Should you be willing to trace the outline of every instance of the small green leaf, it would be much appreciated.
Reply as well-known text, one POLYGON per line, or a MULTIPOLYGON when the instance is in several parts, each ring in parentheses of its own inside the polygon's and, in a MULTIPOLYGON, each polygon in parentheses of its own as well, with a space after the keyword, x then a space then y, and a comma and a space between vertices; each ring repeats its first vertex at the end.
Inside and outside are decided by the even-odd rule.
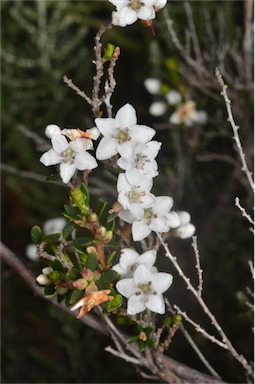
POLYGON ((84 266, 86 266, 87 261, 88 257, 88 254, 82 253, 84 254, 80 254, 79 257, 80 263, 84 266))
POLYGON ((145 349, 145 342, 142 340, 140 340, 139 343, 139 349, 143 352, 145 349))
POLYGON ((74 239, 72 242, 73 245, 76 250, 82 253, 84 253, 85 250, 87 246, 89 246, 91 244, 91 240, 86 237, 79 237, 81 238, 74 239))
POLYGON ((36 225, 32 227, 31 231, 30 235, 31 233, 31 239, 34 244, 39 244, 42 240, 43 233, 42 232, 41 228, 38 226, 36 225))
POLYGON ((81 218, 79 209, 75 207, 68 205, 64 205, 64 208, 66 213, 65 217, 67 217, 73 220, 80 220, 83 218, 81 218))
POLYGON ((94 271, 95 271, 98 265, 98 260, 97 255, 92 253, 93 254, 89 254, 87 259, 86 266, 89 269, 93 272, 94 271))
POLYGON ((155 348, 155 344, 153 340, 149 337, 147 337, 146 343, 150 348, 154 349, 155 348))
POLYGON ((109 42, 104 50, 104 55, 102 59, 103 63, 104 62, 111 60, 115 49, 115 45, 114 45, 110 43, 109 42))
POLYGON ((119 213, 115 212, 113 213, 107 217, 107 223, 109 223, 114 220, 115 220, 118 215, 118 214, 119 213))
POLYGON ((102 207, 101 207, 99 212, 98 214, 98 218, 100 218, 105 210, 106 206, 107 206, 107 202, 100 198, 99 201, 102 202, 102 207))
POLYGON ((63 280, 64 276, 64 274, 63 273, 56 270, 55 270, 49 274, 49 278, 56 284, 60 283, 59 282, 63 280))
POLYGON ((47 182, 53 182, 51 183, 61 182, 61 179, 60 175, 56 174, 50 174, 46 179, 47 182))
POLYGON ((128 317, 127 316, 119 315, 117 318, 117 324, 121 325, 125 325, 129 326, 129 325, 133 324, 132 320, 128 317))
POLYGON ((69 298, 69 304, 73 304, 82 298, 84 294, 84 291, 78 290, 79 289, 72 291, 69 298))
POLYGON ((82 192, 84 196, 84 200, 87 204, 88 205, 89 205, 90 199, 90 195, 88 190, 85 184, 83 183, 82 182, 80 189, 82 192))
POLYGON ((132 336, 130 337, 125 341, 130 344, 138 341, 139 340, 139 336, 132 336))
POLYGON ((44 289, 44 295, 47 296, 53 296, 51 295, 55 294, 56 290, 55 292, 55 285, 48 285, 50 286, 46 286, 44 289))
POLYGON ((68 272, 68 276, 70 280, 74 281, 82 277, 81 273, 77 268, 73 268, 68 272))
POLYGON ((53 269, 54 270, 64 273, 65 273, 65 269, 60 261, 61 260, 55 259, 54 260, 50 262, 50 264, 53 269))
POLYGON ((172 325, 172 317, 168 316, 164 319, 164 321, 163 325, 168 328, 169 327, 172 325))
POLYGON ((58 295, 57 297, 57 301, 59 304, 65 299, 66 295, 67 294, 62 294, 64 295, 58 295))
POLYGON ((108 267, 110 264, 111 266, 112 261, 116 254, 116 251, 113 251, 109 256, 106 263, 108 267))
POLYGON ((63 238, 66 239, 69 237, 75 228, 75 224, 72 222, 68 222, 65 226, 63 230, 63 238))
POLYGON ((62 233, 55 233, 57 234, 52 234, 45 236, 45 241, 48 243, 55 243, 59 241, 61 234, 62 233))
POLYGON ((118 274, 117 272, 111 269, 104 271, 101 276, 101 279, 103 279, 109 282, 112 282, 117 278, 118 274))

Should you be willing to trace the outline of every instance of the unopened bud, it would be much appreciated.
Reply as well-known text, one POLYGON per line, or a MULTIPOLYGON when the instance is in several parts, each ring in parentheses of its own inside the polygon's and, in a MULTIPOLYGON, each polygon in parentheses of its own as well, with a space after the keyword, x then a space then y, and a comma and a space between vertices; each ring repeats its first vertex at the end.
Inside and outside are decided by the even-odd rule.
POLYGON ((105 227, 101 226, 98 230, 97 228, 96 234, 97 238, 101 239, 106 235, 107 231, 105 227))
POLYGON ((92 246, 88 246, 86 249, 86 252, 89 254, 96 254, 97 252, 97 251, 96 247, 92 246))
POLYGON ((177 324, 181 323, 182 319, 182 316, 180 314, 176 314, 173 318, 173 322, 176 324, 177 324))
POLYGON ((112 240, 113 235, 112 231, 107 231, 103 239, 103 242, 106 244, 112 240))
POLYGON ((88 285, 88 283, 86 279, 82 278, 80 278, 73 282, 73 285, 76 289, 80 290, 84 290, 88 285))
POLYGON ((51 284, 53 282, 44 274, 39 274, 41 275, 37 276, 36 281, 41 285, 46 286, 51 284))
POLYGON ((96 213, 93 213, 87 216, 87 221, 93 223, 97 222, 98 221, 98 217, 96 213))
POLYGON ((50 267, 46 267, 42 269, 42 272, 44 275, 48 275, 53 272, 53 268, 50 267))
POLYGON ((83 278, 87 280, 88 281, 89 281, 93 280, 94 276, 93 272, 89 269, 88 268, 84 268, 82 272, 82 274, 83 278))
POLYGON ((64 287, 57 287, 56 290, 59 295, 62 295, 68 292, 68 289, 64 287))

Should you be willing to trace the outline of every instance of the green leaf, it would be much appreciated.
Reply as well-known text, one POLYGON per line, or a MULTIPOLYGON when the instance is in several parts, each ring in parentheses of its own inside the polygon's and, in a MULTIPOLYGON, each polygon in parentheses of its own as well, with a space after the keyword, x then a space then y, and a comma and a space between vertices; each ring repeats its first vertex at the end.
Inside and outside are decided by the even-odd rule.
POLYGON ((56 174, 50 174, 46 179, 47 182, 53 182, 51 183, 61 182, 61 179, 60 175, 56 174))
POLYGON ((90 195, 88 190, 85 184, 83 183, 82 182, 80 189, 82 192, 84 196, 84 201, 85 201, 87 205, 89 205, 90 199, 90 195))
POLYGON ((113 213, 107 217, 107 223, 109 223, 114 220, 115 220, 118 215, 118 214, 119 213, 115 212, 113 213))
POLYGON ((59 304, 66 298, 66 294, 62 294, 64 295, 58 295, 57 297, 57 301, 59 304))
POLYGON ((140 340, 139 343, 139 349, 143 352, 145 349, 145 342, 142 340, 140 340))
POLYGON ((75 224, 72 222, 68 222, 65 226, 63 230, 63 238, 66 239, 69 237, 75 228, 75 224))
POLYGON ((81 273, 77 268, 73 268, 68 272, 68 276, 70 280, 74 281, 82 277, 81 273))
POLYGON ((72 291, 69 298, 69 304, 73 304, 82 298, 84 294, 84 290, 81 290, 83 291, 77 289, 77 290, 72 291))
POLYGON ((109 282, 112 282, 117 278, 118 274, 117 272, 111 269, 104 271, 101 276, 101 279, 103 279, 109 282))
POLYGON ((64 205, 64 210, 65 208, 66 215, 64 215, 64 216, 73 220, 79 220, 83 219, 81 218, 79 209, 75 207, 68 205, 64 205))
POLYGON ((107 206, 107 202, 104 200, 100 198, 99 201, 102 202, 102 206, 98 214, 98 218, 100 218, 105 210, 106 206, 107 206))
POLYGON ((52 234, 45 236, 45 241, 48 243, 55 243, 59 241, 61 234, 62 233, 55 233, 57 234, 52 234))
POLYGON ((130 337, 125 341, 130 344, 138 341, 139 340, 139 336, 132 336, 130 337))
POLYGON ((72 242, 73 245, 76 250, 84 254, 86 252, 84 252, 87 246, 89 246, 91 244, 91 240, 86 237, 79 237, 81 238, 74 239, 72 242))
POLYGON ((89 269, 93 272, 94 271, 95 271, 98 265, 98 260, 97 255, 92 253, 93 254, 89 254, 87 259, 86 266, 89 269))
POLYGON ((168 328, 169 327, 172 325, 172 317, 168 316, 164 319, 164 321, 163 325, 168 328))
POLYGON ((129 317, 121 315, 120 315, 118 316, 117 317, 117 324, 121 325, 125 325, 128 326, 132 324, 133 324, 133 322, 129 317))
POLYGON ((149 337, 147 337, 146 343, 150 348, 154 349, 155 348, 155 344, 153 340, 149 337))
POLYGON ((49 278, 56 284, 60 283, 59 282, 63 280, 64 276, 64 274, 63 273, 56 270, 55 270, 49 274, 49 278))
POLYGON ((51 295, 55 294, 56 290, 55 292, 55 285, 48 285, 50 286, 46 286, 44 289, 44 295, 47 296, 53 296, 51 295))
POLYGON ((55 259, 54 260, 50 262, 50 264, 53 269, 54 270, 64 273, 65 273, 65 269, 60 261, 61 260, 55 259))
POLYGON ((116 294, 116 296, 111 300, 107 302, 108 304, 108 311, 111 311, 118 308, 122 305, 122 296, 120 294, 116 294))
POLYGON ((41 228, 39 226, 35 225, 36 226, 33 226, 30 233, 32 242, 35 244, 39 244, 42 240, 43 234, 41 228))
POLYGON ((106 263, 108 267, 112 262, 112 261, 116 254, 116 251, 113 251, 109 256, 106 263))

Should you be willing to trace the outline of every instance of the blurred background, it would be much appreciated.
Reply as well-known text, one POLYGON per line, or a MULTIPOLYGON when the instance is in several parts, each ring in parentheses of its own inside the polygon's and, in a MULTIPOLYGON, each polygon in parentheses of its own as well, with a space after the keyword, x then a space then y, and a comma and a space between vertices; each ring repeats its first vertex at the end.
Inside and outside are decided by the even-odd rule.
MULTIPOLYGON (((253 197, 239 161, 220 88, 214 75, 215 67, 219 66, 227 83, 233 111, 250 170, 253 164, 253 58, 251 38, 252 22, 252 1, 192 1, 187 3, 172 1, 166 6, 167 12, 160 11, 153 24, 157 36, 138 22, 127 28, 115 27, 105 33, 101 42, 120 46, 121 52, 115 72, 117 84, 112 100, 115 112, 128 101, 134 106, 138 115, 138 123, 154 127, 157 131, 155 139, 163 143, 158 159, 160 174, 154 181, 154 194, 173 196, 176 210, 188 210, 195 226, 204 274, 204 295, 208 304, 238 351, 246 356, 248 360, 253 360, 253 315, 247 303, 250 299, 247 288, 252 289, 252 278, 248 263, 253 257, 253 241, 248 222, 235 205, 235 197, 239 196, 242 206, 252 215, 253 197), (174 110, 170 105, 163 116, 153 116, 148 112, 152 101, 163 101, 163 96, 153 96, 144 88, 144 81, 150 77, 158 78, 169 89, 176 89, 188 98, 196 101, 198 110, 206 111, 208 116, 207 124, 188 127, 169 124, 169 118, 174 110), (173 26, 182 51, 167 28, 166 15, 174 21, 173 26)), ((2 203, 2 240, 37 276, 42 268, 41 261, 31 261, 26 255, 26 247, 30 242, 30 229, 34 224, 42 225, 48 219, 61 216, 68 197, 68 189, 44 181, 53 170, 44 167, 38 160, 45 148, 33 139, 34 133, 44 138, 45 126, 53 122, 64 128, 90 128, 95 124, 89 105, 62 81, 65 74, 81 89, 90 94, 94 72, 93 57, 94 36, 102 24, 109 23, 113 6, 106 1, 43 1, 4 0, 0 3, 2 18, 2 50, 1 54, 2 74, 2 164, 1 181, 2 203)), ((16 273, 2 262, 2 383, 105 383, 145 382, 131 366, 103 351, 109 340, 55 307, 49 302, 35 296, 16 273)), ((196 342, 212 365, 226 381, 242 383, 245 379, 242 370, 226 352, 209 343, 190 329, 196 342)), ((203 316, 172 267, 162 254, 159 264, 161 270, 167 270, 174 275, 174 283, 168 298, 199 321, 203 316)), ((172 238, 168 244, 196 285, 195 261, 190 239, 183 240, 172 238)), ((166 354, 192 367, 206 371, 182 336, 178 332, 166 354)), ((94 178, 109 182, 103 167, 94 171, 94 178)), ((100 186, 102 192, 114 203, 113 189, 100 186)))

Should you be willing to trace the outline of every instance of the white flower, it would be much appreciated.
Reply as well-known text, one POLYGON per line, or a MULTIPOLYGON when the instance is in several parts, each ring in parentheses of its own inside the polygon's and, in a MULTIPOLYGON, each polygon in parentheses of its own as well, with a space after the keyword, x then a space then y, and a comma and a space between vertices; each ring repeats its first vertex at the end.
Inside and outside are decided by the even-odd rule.
POLYGON ((140 255, 134 250, 129 248, 125 248, 121 250, 121 253, 119 263, 113 266, 112 269, 119 273, 122 277, 132 277, 133 275, 134 270, 140 265, 144 265, 149 269, 155 273, 158 270, 153 266, 156 260, 156 251, 154 250, 147 251, 140 255))
POLYGON ((128 175, 123 173, 119 174, 117 185, 117 189, 119 193, 118 198, 119 203, 121 204, 124 209, 133 209, 135 210, 140 208, 138 207, 144 208, 148 207, 152 205, 154 201, 154 195, 150 191, 152 187, 153 183, 151 178, 139 177, 136 172, 130 172, 128 175))
POLYGON ((38 277, 37 275, 36 281, 41 285, 46 286, 52 284, 52 280, 47 276, 54 271, 53 270, 51 267, 46 267, 42 269, 42 275, 41 273, 38 277))
POLYGON ((62 135, 58 134, 53 136, 51 140, 53 148, 43 154, 39 160, 46 166, 60 164, 60 175, 64 183, 68 183, 74 174, 77 169, 82 171, 87 169, 89 170, 93 169, 97 167, 97 163, 93 156, 86 152, 88 148, 88 144, 86 139, 78 139, 69 143, 66 138, 62 135))
POLYGON ((177 212, 178 215, 180 220, 180 226, 177 226, 179 227, 175 229, 175 235, 183 239, 191 237, 194 233, 196 229, 195 227, 190 221, 191 218, 189 213, 185 211, 180 211, 182 212, 177 212))
POLYGON ((206 123, 207 119, 207 115, 206 112, 202 111, 198 111, 195 109, 196 105, 195 101, 189 100, 191 101, 188 101, 184 104, 178 107, 176 111, 172 114, 170 118, 170 122, 174 124, 183 124, 187 126, 192 126, 194 122, 196 122, 202 124, 206 123))
POLYGON ((177 104, 181 102, 182 98, 181 94, 175 90, 171 90, 165 94, 165 97, 169 105, 173 105, 177 104))
POLYGON ((144 20, 150 20, 155 18, 155 10, 154 5, 156 5, 158 9, 162 8, 162 3, 154 0, 108 0, 116 6, 116 12, 112 12, 112 21, 113 25, 124 27, 127 25, 131 25, 139 19, 144 20), (158 3, 158 5, 155 4, 158 3))
POLYGON ((166 196, 158 196, 160 197, 155 197, 154 204, 151 206, 144 209, 140 208, 135 210, 124 210, 119 212, 118 216, 125 221, 132 224, 132 235, 134 241, 140 241, 150 235, 151 231, 159 232, 160 233, 169 231, 169 226, 167 220, 167 216, 173 205, 173 198, 166 196))
POLYGON ((164 299, 162 294, 171 286, 173 278, 171 274, 165 273, 154 273, 149 270, 145 265, 139 265, 135 271, 133 278, 126 278, 121 280, 117 282, 116 287, 119 293, 128 299, 127 306, 127 313, 130 315, 134 315, 144 311, 147 308, 152 311, 161 314, 165 314, 165 306, 164 299))
POLYGON ((155 130, 144 125, 137 125, 136 111, 130 104, 126 104, 118 111, 115 118, 97 118, 95 122, 99 130, 104 137, 101 140, 97 148, 96 155, 97 159, 102 160, 106 160, 119 153, 123 158, 128 160, 133 158, 135 150, 135 145, 149 142, 155 134, 155 130))
POLYGON ((57 217, 57 218, 47 220, 44 224, 43 227, 43 231, 45 234, 46 235, 62 232, 63 229, 66 223, 67 222, 65 218, 61 217, 57 217))
POLYGON ((162 143, 157 141, 150 141, 149 143, 137 145, 135 148, 133 157, 131 160, 127 160, 121 157, 117 162, 117 165, 124 170, 125 170, 127 175, 132 172, 134 168, 140 176, 144 176, 152 178, 158 175, 158 166, 155 160, 156 155, 157 156, 160 149, 162 143))
POLYGON ((149 78, 144 81, 144 85, 147 91, 152 94, 155 95, 160 94, 161 92, 161 88, 162 84, 161 81, 156 78, 149 78))
POLYGON ((150 114, 154 116, 160 116, 164 114, 166 112, 167 108, 167 104, 161 101, 156 101, 158 102, 154 102, 150 105, 149 110, 150 114))

